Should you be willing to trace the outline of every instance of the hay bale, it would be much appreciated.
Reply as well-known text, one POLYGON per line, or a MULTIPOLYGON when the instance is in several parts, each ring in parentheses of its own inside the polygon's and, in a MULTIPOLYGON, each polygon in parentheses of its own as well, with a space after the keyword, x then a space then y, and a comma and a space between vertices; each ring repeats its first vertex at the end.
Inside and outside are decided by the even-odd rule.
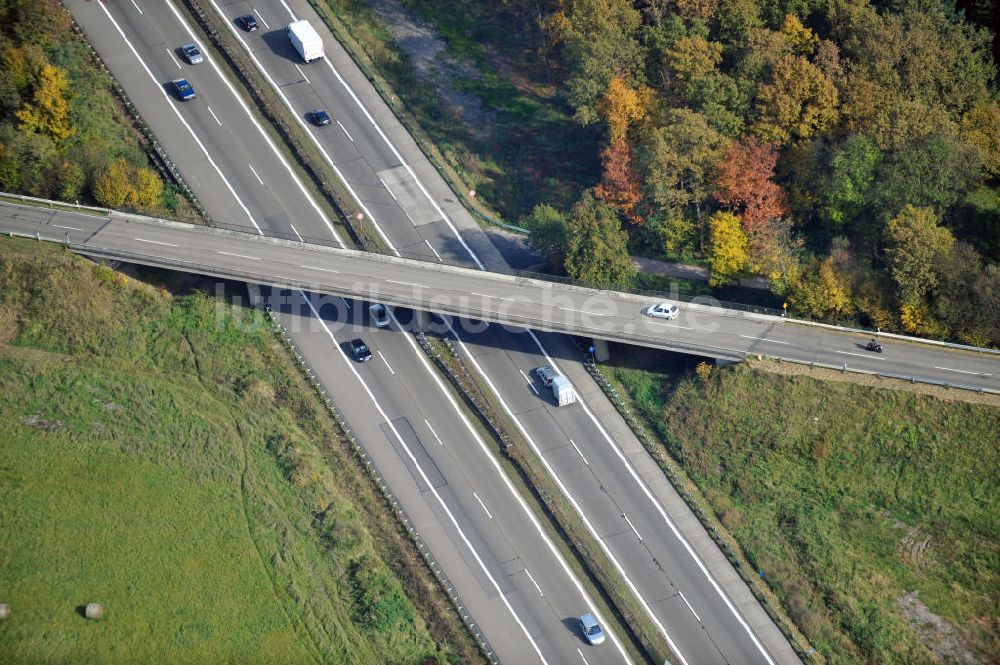
POLYGON ((0 620, 7 619, 10 615, 10 608, 9 604, 4 603, 0 603, 0 620))
POLYGON ((104 608, 102 604, 98 603, 87 603, 85 610, 85 614, 86 618, 96 620, 101 618, 104 613, 104 608))

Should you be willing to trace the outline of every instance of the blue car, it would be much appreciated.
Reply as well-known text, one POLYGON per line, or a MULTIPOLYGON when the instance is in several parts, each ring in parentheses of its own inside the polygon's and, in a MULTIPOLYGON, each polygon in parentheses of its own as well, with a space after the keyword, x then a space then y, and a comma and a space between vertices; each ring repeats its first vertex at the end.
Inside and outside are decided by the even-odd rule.
POLYGON ((172 82, 175 93, 181 101, 187 101, 195 98, 196 94, 191 84, 185 79, 178 79, 173 81, 172 82))

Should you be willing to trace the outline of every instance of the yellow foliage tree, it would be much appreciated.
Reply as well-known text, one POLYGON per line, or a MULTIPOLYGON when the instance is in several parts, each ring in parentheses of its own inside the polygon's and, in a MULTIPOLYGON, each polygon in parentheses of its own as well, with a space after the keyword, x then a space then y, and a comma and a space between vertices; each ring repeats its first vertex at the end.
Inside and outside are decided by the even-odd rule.
POLYGON ((819 44, 819 37, 814 34, 813 31, 803 25, 796 15, 787 13, 781 31, 786 37, 789 45, 793 53, 808 57, 814 54, 819 44))
POLYGON ((994 99, 976 105, 966 113, 961 122, 961 135, 964 142, 976 149, 979 153, 984 165, 991 175, 1000 175, 1000 106, 994 99))
POLYGON ((664 66, 668 69, 672 78, 679 82, 688 83, 712 73, 722 60, 723 44, 710 41, 698 35, 681 37, 671 46, 664 50, 662 57, 664 66))
POLYGON ((133 183, 134 181, 132 204, 139 208, 156 208, 160 203, 163 190, 163 183, 159 176, 149 168, 142 167, 135 170, 133 174, 133 183))
POLYGON ((839 118, 839 101, 837 89, 830 77, 802 56, 788 55, 779 60, 774 66, 771 82, 760 89, 758 100, 759 119, 755 129, 756 134, 767 140, 785 143, 792 139, 805 139, 832 126, 839 118))
POLYGON ((836 315, 850 314, 854 309, 850 288, 844 276, 838 273, 832 255, 811 265, 804 275, 797 279, 788 295, 789 300, 795 310, 808 313, 813 316, 836 315))
POLYGON ((69 84, 66 70, 46 63, 41 69, 39 82, 34 94, 33 102, 26 104, 15 114, 22 123, 22 127, 28 131, 46 133, 56 141, 62 141, 71 136, 76 130, 70 125, 68 104, 64 96, 69 84))
POLYGON ((717 286, 734 281, 750 265, 749 240, 737 216, 729 212, 717 211, 709 220, 710 231, 709 260, 711 267, 710 285, 717 286))
POLYGON ((637 90, 631 88, 620 76, 615 76, 611 80, 598 104, 598 110, 606 119, 609 129, 610 143, 614 144, 625 140, 630 124, 635 121, 642 119, 645 115, 650 92, 643 87, 637 90))
POLYGON ((93 191, 95 197, 98 202, 106 207, 114 209, 123 207, 132 198, 132 187, 129 167, 122 158, 107 167, 95 180, 93 191))

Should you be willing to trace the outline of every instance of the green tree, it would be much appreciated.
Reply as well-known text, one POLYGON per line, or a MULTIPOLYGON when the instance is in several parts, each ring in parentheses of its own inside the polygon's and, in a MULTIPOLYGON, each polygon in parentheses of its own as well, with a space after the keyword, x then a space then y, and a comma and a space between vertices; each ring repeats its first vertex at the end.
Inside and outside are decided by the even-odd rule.
POLYGON ((771 81, 759 91, 757 108, 760 115, 754 131, 764 139, 781 143, 803 139, 825 131, 834 125, 839 118, 837 89, 832 80, 817 67, 801 56, 789 55, 779 60, 774 66, 771 81))
POLYGON ((844 142, 843 147, 835 152, 829 164, 829 175, 824 188, 823 198, 824 202, 821 215, 832 232, 838 232, 856 220, 862 212, 870 189, 875 179, 876 169, 882 153, 871 139, 860 135, 852 135, 844 142))
POLYGON ((980 160, 990 175, 995 177, 1000 174, 1000 106, 994 99, 975 106, 966 113, 961 122, 961 135, 964 142, 978 152, 980 160))
POLYGON ((565 264, 567 275, 600 286, 627 286, 632 283, 636 270, 628 252, 627 243, 628 239, 612 207, 596 199, 588 192, 571 210, 568 220, 569 233, 565 264))
POLYGON ((522 225, 529 230, 529 244, 545 256, 550 270, 560 275, 565 268, 566 250, 569 232, 568 226, 565 216, 553 207, 546 205, 538 205, 533 209, 532 214, 522 220, 522 225))
POLYGON ((872 202, 885 218, 895 215, 901 205, 907 203, 917 206, 931 207, 940 214, 980 186, 985 176, 978 151, 964 143, 954 135, 939 133, 922 140, 915 141, 885 155, 877 170, 878 187, 872 188, 872 202))
POLYGON ((948 252, 955 242, 951 232, 940 226, 938 218, 933 209, 907 205, 885 227, 885 250, 889 271, 897 286, 897 298, 902 305, 918 305, 929 291, 937 285, 935 266, 940 256, 948 252))
POLYGON ((597 104, 614 76, 620 76, 629 87, 635 87, 641 74, 644 54, 638 37, 643 18, 629 0, 567 0, 563 9, 555 15, 549 23, 562 45, 563 56, 569 67, 569 79, 566 86, 567 99, 576 111, 575 118, 585 125, 599 120, 597 104))
POLYGON ((933 290, 935 310, 937 317, 954 331, 978 331, 984 327, 984 313, 973 294, 976 283, 983 273, 983 261, 978 252, 969 243, 958 241, 949 250, 938 255, 934 267, 937 283, 933 290))
POLYGON ((731 213, 718 210, 709 220, 710 231, 709 260, 711 268, 710 285, 718 286, 736 281, 748 268, 750 260, 749 241, 738 217, 731 213))
POLYGON ((640 151, 640 161, 647 204, 651 209, 667 211, 668 216, 680 217, 690 208, 699 219, 702 204, 710 196, 714 186, 712 176, 715 166, 721 159, 730 142, 709 125, 707 119, 701 114, 685 109, 677 109, 668 112, 663 126, 649 134, 640 151))
POLYGON ((709 41, 701 36, 683 36, 663 51, 662 60, 665 78, 669 81, 670 87, 679 91, 682 96, 686 96, 687 87, 693 82, 714 72, 722 60, 723 44, 709 41))

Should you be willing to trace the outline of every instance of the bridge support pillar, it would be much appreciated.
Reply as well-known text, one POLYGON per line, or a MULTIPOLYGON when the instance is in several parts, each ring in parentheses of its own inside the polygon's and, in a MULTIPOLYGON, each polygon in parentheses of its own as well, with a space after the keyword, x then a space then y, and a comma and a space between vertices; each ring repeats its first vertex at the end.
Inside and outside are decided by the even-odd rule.
POLYGON ((602 339, 591 339, 591 349, 593 349, 593 358, 595 362, 604 362, 610 360, 610 352, 608 342, 602 339))
POLYGON ((417 309, 413 309, 412 329, 426 332, 430 331, 432 323, 432 315, 428 312, 417 309))

